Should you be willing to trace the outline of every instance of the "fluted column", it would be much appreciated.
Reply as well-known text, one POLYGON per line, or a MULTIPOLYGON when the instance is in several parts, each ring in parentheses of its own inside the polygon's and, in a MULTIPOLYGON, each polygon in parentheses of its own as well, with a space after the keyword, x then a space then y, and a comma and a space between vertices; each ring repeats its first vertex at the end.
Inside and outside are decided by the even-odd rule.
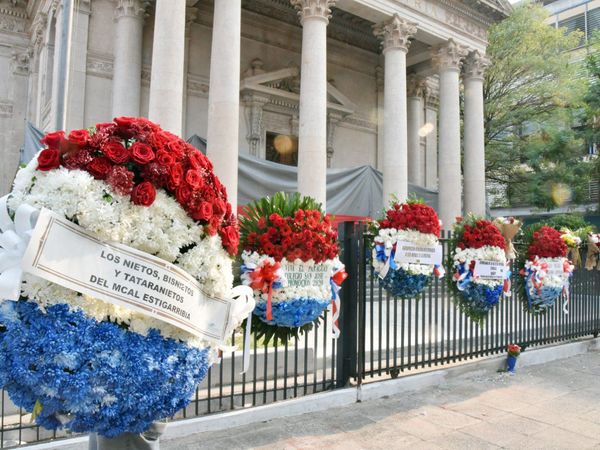
POLYGON ((425 183, 425 187, 432 189, 437 189, 438 185, 438 114, 439 102, 437 81, 429 79, 427 83, 425 94, 425 120, 424 131, 426 144, 425 151, 425 171, 424 175, 425 183))
POLYGON ((216 174, 227 189, 229 200, 235 212, 237 207, 239 112, 241 19, 241 0, 215 0, 211 54, 209 98, 207 142, 207 155, 212 160, 216 174))
POLYGON ((182 104, 184 73, 185 26, 186 14, 186 0, 156 0, 155 18, 152 59, 149 105, 149 118, 159 124, 165 129, 177 135, 181 135, 182 117, 183 112, 182 104))
POLYGON ((388 202, 392 195, 397 196, 400 201, 404 201, 408 195, 407 119, 406 80, 406 54, 410 45, 409 38, 416 33, 417 28, 415 24, 402 19, 395 14, 391 19, 375 27, 374 32, 383 42, 383 52, 385 61, 384 76, 384 118, 383 141, 383 185, 384 205, 388 202))
POLYGON ((483 89, 484 71, 490 63, 488 59, 478 51, 473 51, 466 58, 464 68, 464 191, 464 207, 465 213, 472 212, 479 215, 486 215, 485 166, 484 121, 484 108, 483 89))
POLYGON ((459 79, 461 64, 466 53, 465 48, 450 40, 443 45, 433 49, 432 59, 439 73, 439 96, 440 100, 439 115, 439 136, 440 146, 438 155, 439 203, 439 215, 445 229, 451 229, 456 217, 462 215, 461 200, 461 145, 460 126, 459 79))
POLYGON ((420 132, 423 125, 422 120, 423 104, 422 100, 425 86, 425 80, 417 75, 410 75, 407 81, 407 137, 408 159, 408 181, 413 184, 420 186, 424 185, 421 164, 421 141, 420 132))
POLYGON ((298 191, 303 195, 313 197, 326 208, 327 135, 327 27, 331 13, 331 7, 336 3, 332 0, 291 0, 291 4, 297 8, 299 17, 303 28, 302 41, 299 131, 298 174, 298 191))
POLYGON ((112 113, 113 117, 126 116, 139 116, 140 112, 142 59, 143 28, 146 2, 139 0, 118 0, 115 12, 115 37, 113 78, 112 113))

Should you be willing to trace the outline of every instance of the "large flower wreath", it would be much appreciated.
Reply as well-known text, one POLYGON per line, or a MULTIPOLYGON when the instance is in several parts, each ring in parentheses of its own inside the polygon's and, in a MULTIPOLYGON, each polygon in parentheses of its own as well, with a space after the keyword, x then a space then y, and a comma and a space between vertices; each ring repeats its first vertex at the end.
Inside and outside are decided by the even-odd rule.
POLYGON ((308 197, 302 197, 298 194, 289 195, 280 192, 249 205, 246 209, 246 216, 240 218, 242 257, 242 282, 252 287, 255 294, 256 306, 254 313, 261 321, 254 321, 256 331, 268 339, 274 335, 283 340, 302 329, 310 329, 330 304, 334 301, 334 309, 339 307, 338 289, 346 276, 343 265, 338 258, 337 233, 317 202, 308 197))
POLYGON ((506 241, 497 226, 490 221, 470 215, 466 219, 459 218, 455 224, 452 237, 450 241, 450 246, 453 250, 447 259, 447 267, 453 274, 451 286, 455 293, 455 297, 464 313, 479 323, 483 322, 488 313, 499 301, 503 293, 510 296, 510 273, 505 252, 506 241))
POLYGON ((382 286, 394 296, 401 298, 413 298, 423 291, 433 277, 443 278, 445 272, 441 263, 441 248, 439 248, 440 222, 434 209, 418 200, 412 200, 403 204, 396 202, 385 213, 385 217, 376 223, 372 263, 375 271, 379 276, 382 286), (423 255, 428 256, 427 262, 420 262, 423 255), (435 258, 436 253, 439 253, 439 261, 431 263, 435 258), (408 249, 410 251, 403 251, 401 256, 400 251, 408 249))
POLYGON ((146 119, 121 117, 110 123, 101 123, 90 129, 74 130, 67 136, 62 132, 49 133, 40 141, 46 148, 17 173, 12 193, 0 203, 0 273, 0 383, 17 405, 33 412, 37 423, 49 429, 64 427, 76 432, 96 432, 109 438, 127 432, 144 432, 154 420, 171 416, 190 401, 197 385, 215 359, 215 344, 163 321, 83 294, 27 273, 20 274, 18 265, 31 232, 25 227, 23 217, 45 208, 90 232, 102 242, 120 243, 172 263, 195 278, 207 295, 225 298, 230 295, 233 281, 231 256, 237 251, 239 232, 224 187, 214 175, 211 162, 195 148, 146 119))
POLYGON ((574 267, 567 258, 568 246, 559 231, 546 225, 530 227, 525 236, 525 241, 528 246, 526 260, 520 260, 521 273, 523 280, 521 290, 523 297, 527 301, 526 305, 529 311, 535 313, 543 312, 552 307, 557 299, 564 293, 565 297, 564 311, 567 312, 569 283, 574 267))

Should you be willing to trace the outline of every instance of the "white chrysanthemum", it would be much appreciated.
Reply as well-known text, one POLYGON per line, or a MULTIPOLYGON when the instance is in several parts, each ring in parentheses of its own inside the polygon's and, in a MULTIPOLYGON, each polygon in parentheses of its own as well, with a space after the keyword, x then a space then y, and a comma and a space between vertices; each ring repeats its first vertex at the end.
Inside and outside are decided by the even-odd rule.
POLYGON ((555 258, 538 258, 535 262, 527 261, 525 265, 526 269, 532 269, 542 272, 537 275, 542 281, 543 286, 552 287, 563 287, 567 282, 574 267, 570 264, 568 264, 568 259, 564 257, 557 257, 555 258), (548 270, 553 267, 559 270, 548 270), (549 268, 545 270, 541 269, 543 267, 549 268), (567 267, 566 272, 563 268, 567 267))
MULTIPOLYGON (((466 264, 468 268, 473 261, 490 261, 502 263, 503 265, 507 265, 506 257, 504 249, 499 248, 499 247, 487 245, 480 248, 469 248, 461 249, 457 248, 454 253, 453 258, 455 264, 462 263, 466 264)), ((479 284, 490 286, 497 286, 500 281, 487 279, 474 278, 472 282, 479 284)))
MULTIPOLYGON (((161 190, 157 190, 155 202, 149 207, 134 205, 128 197, 115 193, 106 182, 94 179, 88 172, 63 168, 45 172, 37 171, 37 157, 17 173, 8 206, 13 210, 25 203, 40 209, 44 207, 76 223, 102 240, 117 242, 159 257, 180 267, 198 280, 208 295, 218 297, 229 296, 233 284, 232 261, 222 246, 220 237, 205 235, 203 227, 190 218, 177 201, 161 190)), ((183 340, 189 344, 204 347, 209 345, 196 337, 167 323, 127 309, 84 295, 26 273, 23 280, 22 295, 44 307, 59 303, 67 303, 71 308, 81 310, 98 321, 115 320, 128 326, 130 330, 146 335, 151 328, 158 329, 163 336, 183 340)))
MULTIPOLYGON (((378 235, 374 238, 375 244, 383 244, 386 249, 388 256, 393 246, 399 241, 404 241, 413 243, 419 246, 428 247, 437 246, 439 242, 438 237, 431 233, 425 233, 415 230, 400 230, 393 228, 380 228, 378 235)), ((432 275, 434 269, 433 265, 406 263, 401 263, 396 266, 413 275, 432 275)), ((386 264, 376 258, 376 249, 373 249, 373 256, 372 260, 374 269, 378 272, 383 271, 386 264)))

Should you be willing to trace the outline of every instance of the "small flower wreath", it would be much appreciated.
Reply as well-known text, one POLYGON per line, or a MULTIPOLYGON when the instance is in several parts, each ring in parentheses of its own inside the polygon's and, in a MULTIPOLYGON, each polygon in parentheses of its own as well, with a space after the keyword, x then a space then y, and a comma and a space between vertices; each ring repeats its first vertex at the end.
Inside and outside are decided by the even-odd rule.
POLYGON ((568 246, 560 232, 551 226, 537 224, 529 227, 525 235, 525 243, 527 247, 527 254, 522 256, 519 261, 520 273, 522 277, 519 288, 526 307, 529 311, 535 314, 544 312, 551 308, 561 295, 565 293, 565 302, 562 309, 567 313, 569 283, 574 267, 567 257, 568 246))
POLYGON ((425 289, 433 277, 443 278, 445 272, 441 260, 441 248, 438 249, 440 232, 440 221, 434 209, 426 204, 421 200, 413 199, 405 203, 392 202, 391 206, 384 214, 384 218, 375 223, 371 230, 375 233, 372 255, 372 264, 381 284, 390 294, 401 299, 414 298, 425 289), (420 257, 429 252, 439 253, 440 263, 421 262, 420 257), (411 256, 400 250, 414 245, 416 252, 411 256))
POLYGON ((453 276, 450 285, 455 294, 454 298, 463 312, 476 322, 482 324, 488 313, 500 300, 502 294, 510 295, 510 273, 505 253, 506 241, 499 229, 493 222, 470 214, 466 219, 458 218, 453 230, 453 234, 449 244, 451 251, 446 260, 447 269, 453 276))
POLYGON ((315 200, 295 194, 287 194, 280 192, 271 197, 264 198, 246 207, 245 216, 240 218, 241 242, 241 277, 243 284, 250 286, 254 291, 256 303, 254 314, 259 320, 253 322, 252 326, 260 339, 263 335, 268 342, 273 336, 284 341, 302 331, 312 329, 314 323, 318 323, 325 309, 333 302, 334 324, 339 312, 339 291, 341 283, 346 277, 343 264, 338 259, 337 233, 329 219, 315 200))

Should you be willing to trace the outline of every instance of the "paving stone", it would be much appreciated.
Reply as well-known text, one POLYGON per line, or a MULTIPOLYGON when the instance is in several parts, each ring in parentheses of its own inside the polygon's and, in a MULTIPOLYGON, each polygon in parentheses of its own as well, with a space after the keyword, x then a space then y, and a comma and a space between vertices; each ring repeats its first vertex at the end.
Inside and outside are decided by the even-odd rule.
POLYGON ((456 431, 451 433, 427 442, 428 444, 432 443, 435 445, 445 449, 456 450, 478 450, 499 449, 501 447, 468 434, 463 433, 460 431, 456 431))

